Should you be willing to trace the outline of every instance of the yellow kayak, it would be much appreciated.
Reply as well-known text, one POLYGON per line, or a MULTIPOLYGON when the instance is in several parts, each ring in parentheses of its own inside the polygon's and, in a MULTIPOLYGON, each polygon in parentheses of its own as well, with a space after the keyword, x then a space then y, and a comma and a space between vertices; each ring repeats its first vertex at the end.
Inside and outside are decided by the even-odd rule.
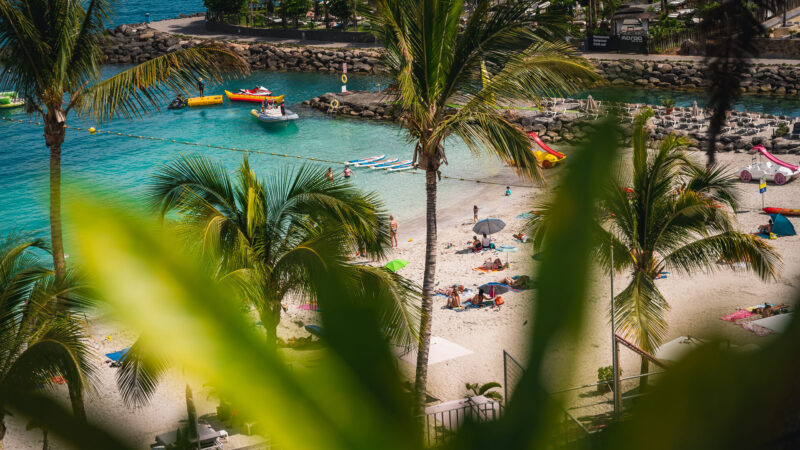
POLYGON ((223 103, 223 95, 215 95, 211 96, 197 97, 189 98, 187 102, 189 106, 195 106, 214 105, 223 103))

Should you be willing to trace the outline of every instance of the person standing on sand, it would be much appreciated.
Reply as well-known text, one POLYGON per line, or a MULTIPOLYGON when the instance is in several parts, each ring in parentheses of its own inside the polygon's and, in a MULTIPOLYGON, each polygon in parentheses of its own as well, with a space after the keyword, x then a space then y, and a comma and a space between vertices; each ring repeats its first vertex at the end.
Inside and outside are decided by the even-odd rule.
POLYGON ((398 228, 398 224, 397 222, 392 215, 389 216, 390 222, 390 233, 393 247, 398 247, 397 232, 398 228))
POLYGON ((198 82, 197 87, 201 98, 202 97, 204 96, 204 91, 205 83, 204 83, 202 78, 198 78, 198 82))
POLYGON ((476 223, 478 220, 478 213, 479 209, 477 205, 474 205, 473 210, 473 223, 476 223))
POLYGON ((332 168, 329 167, 326 172, 325 175, 327 181, 332 182, 334 181, 334 174, 332 168))

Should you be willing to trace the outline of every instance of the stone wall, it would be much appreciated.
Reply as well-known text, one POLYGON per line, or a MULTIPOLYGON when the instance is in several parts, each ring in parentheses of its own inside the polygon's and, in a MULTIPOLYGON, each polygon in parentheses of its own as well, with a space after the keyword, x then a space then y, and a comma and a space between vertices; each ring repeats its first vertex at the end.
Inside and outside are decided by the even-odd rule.
MULTIPOLYGON (((391 98, 384 93, 362 92, 328 93, 303 102, 303 105, 337 116, 364 119, 397 121, 399 116, 391 104, 391 98), (334 99, 339 103, 335 107, 334 99)), ((547 142, 558 142, 573 143, 583 138, 594 126, 594 122, 586 115, 570 113, 544 113, 528 110, 518 110, 514 116, 506 116, 510 121, 518 125, 526 132, 535 131, 547 142)), ((750 150, 755 144, 760 144, 777 154, 800 154, 800 139, 778 138, 774 140, 759 136, 742 134, 735 130, 730 130, 720 135, 716 146, 719 151, 733 151, 740 152, 750 150)), ((688 108, 675 108, 673 115, 651 119, 648 125, 649 133, 654 140, 662 140, 666 136, 672 133, 689 138, 690 144, 689 149, 695 151, 706 148, 708 140, 705 130, 690 130, 674 125, 673 120, 677 120, 689 112, 688 108)), ((732 112, 733 121, 740 116, 758 120, 763 119, 768 120, 777 118, 771 115, 740 112, 732 112)), ((624 122, 626 132, 630 133, 630 120, 624 122)), ((624 145, 631 145, 628 136, 624 145)))
MULTIPOLYGON (((254 70, 276 70, 341 72, 343 62, 348 64, 348 73, 378 73, 382 70, 379 63, 380 53, 373 50, 343 49, 279 46, 262 43, 243 44, 233 43, 226 43, 236 52, 245 58, 254 70)), ((109 40, 104 49, 107 64, 123 64, 140 63, 178 49, 194 47, 206 41, 198 39, 182 38, 178 36, 156 31, 143 24, 121 25, 109 31, 109 40)))
MULTIPOLYGON (((755 47, 758 51, 761 58, 766 58, 800 59, 800 39, 784 39, 756 38, 754 41, 755 47)), ((701 56, 705 55, 705 49, 703 45, 697 41, 687 40, 682 43, 678 52, 679 55, 690 55, 701 56)))
MULTIPOLYGON (((633 85, 669 89, 690 90, 701 89, 708 85, 710 81, 705 75, 703 69, 697 62, 683 61, 669 61, 623 60, 592 60, 599 71, 612 85, 633 85)), ((741 92, 756 93, 763 95, 798 95, 800 91, 800 65, 755 65, 745 77, 741 92)))
POLYGON ((223 23, 205 22, 206 29, 210 31, 229 34, 237 34, 247 36, 252 36, 295 39, 315 41, 337 42, 362 43, 373 44, 377 42, 373 34, 366 32, 351 32, 328 30, 295 29, 265 28, 254 28, 241 26, 237 26, 223 23))

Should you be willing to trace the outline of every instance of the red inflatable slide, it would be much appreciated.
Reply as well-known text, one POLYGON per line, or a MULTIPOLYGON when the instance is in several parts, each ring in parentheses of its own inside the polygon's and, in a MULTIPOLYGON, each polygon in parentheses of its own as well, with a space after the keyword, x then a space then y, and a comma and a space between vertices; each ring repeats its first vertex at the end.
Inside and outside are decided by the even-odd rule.
POLYGON ((531 131, 528 135, 541 149, 550 154, 551 154, 559 159, 563 159, 566 155, 563 154, 552 149, 545 143, 541 139, 535 131, 531 131))

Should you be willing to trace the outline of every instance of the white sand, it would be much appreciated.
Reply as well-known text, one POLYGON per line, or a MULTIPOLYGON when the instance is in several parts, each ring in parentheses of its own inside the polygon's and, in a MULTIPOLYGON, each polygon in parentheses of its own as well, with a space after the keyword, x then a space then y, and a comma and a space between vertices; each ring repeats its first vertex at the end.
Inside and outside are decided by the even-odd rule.
MULTIPOLYGON (((735 344, 762 344, 772 337, 758 337, 736 325, 718 319, 740 307, 766 302, 793 303, 800 283, 800 235, 771 241, 785 259, 782 277, 776 283, 764 284, 755 275, 723 269, 713 274, 699 274, 689 277, 674 274, 657 282, 672 308, 667 317, 669 325, 667 340, 683 335, 705 337, 720 336, 735 344)), ((429 393, 444 401, 456 399, 466 394, 464 383, 503 381, 503 349, 524 363, 528 336, 532 321, 531 296, 523 292, 503 294, 506 303, 499 309, 471 310, 460 312, 444 309, 445 297, 437 297, 434 304, 433 334, 472 350, 472 354, 430 366, 429 393)), ((498 245, 509 244, 524 249, 531 244, 520 244, 511 237, 526 221, 515 216, 531 209, 532 202, 544 192, 534 188, 512 188, 512 196, 504 197, 504 186, 466 184, 457 198, 440 198, 437 284, 440 288, 456 282, 472 288, 508 275, 531 274, 534 264, 529 252, 508 253, 456 254, 472 236, 472 204, 478 202, 481 217, 498 217, 506 221, 507 229, 495 235, 498 245), (511 268, 500 273, 486 274, 474 271, 488 256, 509 260, 511 268), (445 249, 446 243, 453 243, 456 247, 445 249)), ((142 409, 130 410, 124 407, 114 384, 115 370, 100 363, 98 391, 87 399, 87 411, 92 421, 117 426, 124 437, 145 450, 156 435, 172 429, 185 417, 184 378, 176 371, 159 387, 151 403, 142 409)), ((597 272, 592 283, 593 293, 587 304, 587 323, 578 346, 565 345, 553 350, 553 358, 562 359, 570 355, 577 357, 574 373, 553 383, 553 389, 596 382, 596 368, 611 364, 610 333, 608 322, 609 293, 607 275, 597 272)), ((424 258, 424 199, 420 199, 420 208, 417 217, 398 217, 400 246, 389 256, 407 259, 411 262, 401 273, 421 284, 424 258)), ((767 220, 758 210, 761 205, 756 182, 742 186, 742 206, 751 212, 736 214, 742 230, 751 231, 767 220)), ((25 431, 23 420, 7 418, 9 429, 3 444, 8 449, 41 449, 41 432, 25 431)), ((98 354, 118 350, 130 344, 135 336, 98 323, 92 325, 92 333, 100 341, 98 354), (110 333, 111 341, 101 339, 110 333)), ((781 187, 769 185, 766 205, 800 208, 800 179, 781 187)), ((279 332, 284 337, 305 335, 302 324, 315 322, 317 314, 291 305, 289 313, 284 315, 279 332)), ((199 415, 212 413, 217 404, 214 398, 206 399, 207 391, 199 381, 191 381, 199 415)), ((627 376, 638 372, 639 360, 632 352, 622 349, 622 365, 627 376)), ((750 162, 749 154, 719 154, 719 159, 737 168, 750 162)), ((413 366, 400 361, 403 372, 413 379, 413 366)), ((625 276, 618 276, 615 282, 618 293, 625 285, 625 276)), ((244 444, 247 437, 237 434, 233 447, 244 444)), ((504 178, 519 184, 508 170, 504 178)), ((792 222, 800 229, 800 220, 792 218, 792 222)), ((54 449, 66 448, 54 443, 54 449)), ((557 175, 557 169, 548 176, 557 175)))

